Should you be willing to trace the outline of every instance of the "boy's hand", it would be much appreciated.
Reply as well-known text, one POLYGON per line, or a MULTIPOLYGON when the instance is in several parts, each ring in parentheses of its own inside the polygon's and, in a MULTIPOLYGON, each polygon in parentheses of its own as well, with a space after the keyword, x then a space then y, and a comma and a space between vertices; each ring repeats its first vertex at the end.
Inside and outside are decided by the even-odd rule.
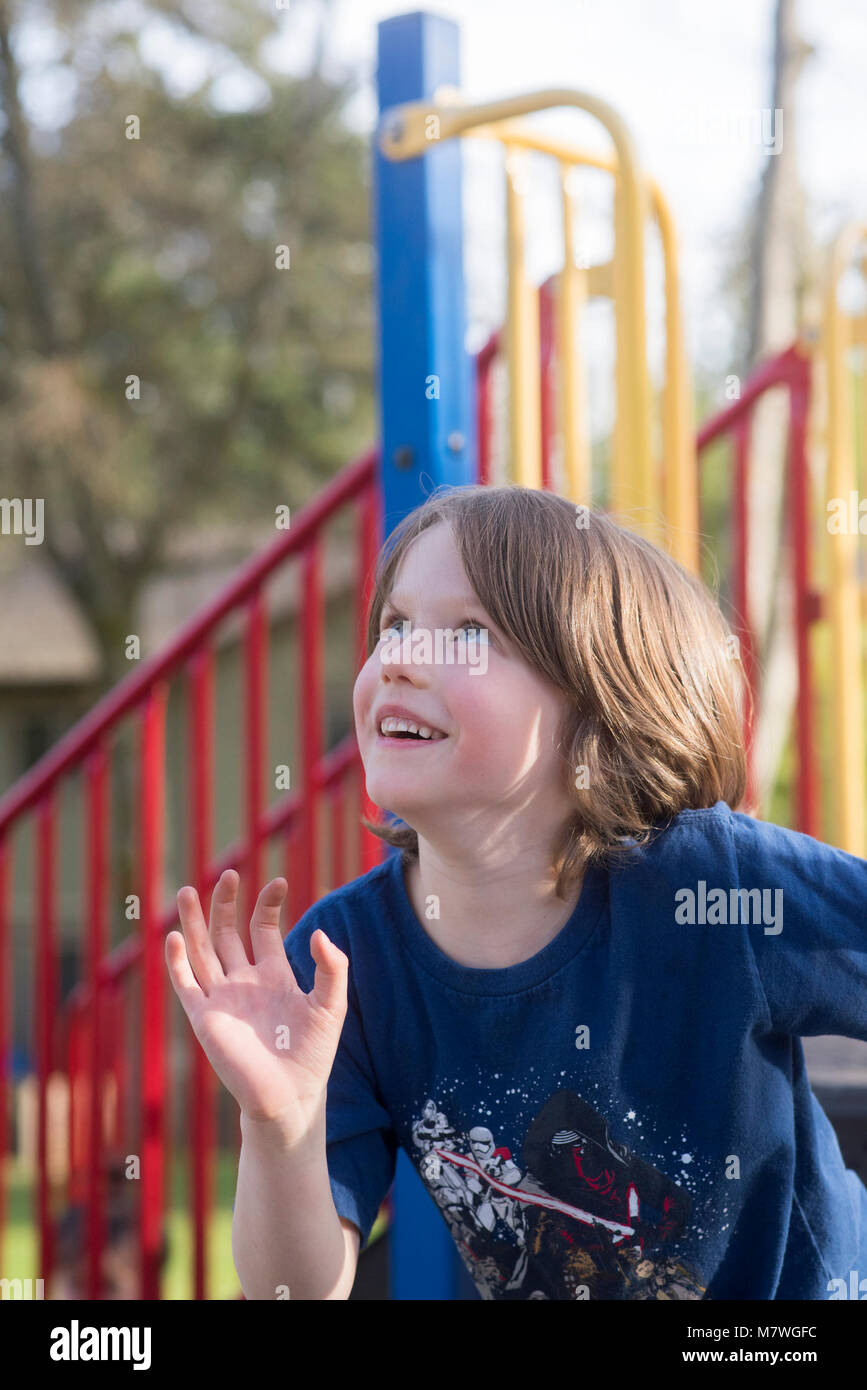
POLYGON ((318 929, 309 941, 316 968, 313 988, 308 996, 299 987, 285 954, 280 926, 281 907, 289 888, 284 878, 274 879, 261 890, 251 919, 250 934, 255 964, 249 961, 236 927, 237 873, 227 869, 214 887, 208 929, 196 890, 186 886, 176 894, 183 935, 175 929, 166 935, 165 956, 172 985, 213 1068, 249 1119, 276 1122, 291 1140, 304 1139, 322 1105, 347 1007, 348 958, 318 929))

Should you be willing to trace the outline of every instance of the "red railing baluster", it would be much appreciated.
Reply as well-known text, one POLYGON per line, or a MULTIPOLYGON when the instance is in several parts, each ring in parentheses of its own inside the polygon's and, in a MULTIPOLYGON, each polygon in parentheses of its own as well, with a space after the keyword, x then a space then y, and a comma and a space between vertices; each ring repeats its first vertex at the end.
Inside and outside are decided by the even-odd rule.
POLYGON ((88 759, 87 780, 88 874, 85 911, 89 925, 88 972, 90 1026, 89 1085, 89 1121, 87 1215, 88 1262, 87 1267, 87 1298, 98 1300, 102 1292, 102 1254, 105 1241, 105 1177, 102 1115, 103 1111, 103 1081, 101 1067, 104 1048, 102 1033, 104 1008, 99 976, 106 938, 105 892, 106 887, 107 763, 105 746, 100 742, 88 759))
POLYGON ((78 1010, 72 1005, 66 1010, 63 1025, 60 1029, 59 1046, 60 1058, 65 1070, 68 1088, 68 1101, 67 1160, 69 1179, 67 1195, 70 1201, 75 1197, 75 1184, 79 1161, 78 1152, 79 1137, 77 1121, 77 1096, 76 1087, 80 1064, 78 1056, 78 1010))
MULTIPOLYGON (((735 474, 733 504, 732 594, 737 634, 741 648, 741 660, 754 712, 758 707, 757 666, 749 600, 749 558, 750 546, 748 500, 750 448, 752 417, 751 413, 742 417, 735 427, 735 474)), ((754 719, 749 718, 749 709, 744 710, 744 731, 747 759, 747 782, 746 799, 749 807, 755 807, 757 801, 754 760, 754 719)))
POLYGON ((263 876, 262 818, 264 807, 263 789, 268 736, 267 723, 267 613, 263 594, 259 590, 248 603, 244 650, 246 697, 244 711, 245 735, 241 745, 245 748, 246 818, 247 852, 245 862, 246 879, 241 933, 249 959, 253 959, 249 928, 249 921, 259 892, 264 885, 263 876))
POLYGON ((791 492, 791 539, 793 551, 793 606, 798 673, 797 736, 798 753, 796 827, 800 831, 815 837, 819 835, 817 772, 815 749, 815 699, 811 658, 810 626, 812 618, 812 597, 810 589, 809 520, 809 486, 806 445, 810 384, 809 364, 804 357, 793 355, 789 365, 790 407, 790 432, 788 458, 788 470, 791 492))
MULTIPOLYGON (((190 671, 189 740, 191 751, 190 790, 192 876, 207 917, 210 894, 205 892, 207 869, 212 851, 213 799, 213 730, 214 726, 213 655, 211 648, 206 646, 193 660, 190 671)), ((190 1029, 192 1088, 190 1181, 193 1200, 193 1270, 194 1298, 203 1301, 207 1296, 207 1225, 213 1205, 213 1167, 215 1074, 194 1032, 190 1029)))
MULTIPOLYGON (((69 1134, 68 1155, 69 1159, 67 1201, 80 1209, 84 1209, 88 1192, 87 1164, 89 1160, 88 1143, 89 1097, 87 1071, 88 1060, 87 1021, 82 1002, 80 998, 66 1013, 65 1045, 66 1049, 66 1068, 69 1085, 69 1134)), ((55 1057, 56 1063, 60 1072, 60 1057, 55 1057)))
POLYGON ((126 1146, 121 1144, 128 1120, 128 1062, 126 1048, 127 1035, 125 1026, 128 1010, 123 1003, 126 990, 126 980, 112 980, 107 988, 107 1008, 111 1022, 106 1038, 107 1055, 110 1064, 114 1093, 114 1108, 110 1133, 110 1149, 113 1155, 126 1159, 126 1146))
POLYGON ((13 1038, 13 1028, 11 984, 12 941, 9 929, 9 915, 8 896, 10 881, 11 848, 6 836, 0 836, 0 1268, 5 1268, 5 1225, 7 1205, 6 1178, 10 1131, 8 1111, 12 1093, 11 1076, 11 1061, 13 1038))
POLYGON ((117 1159, 117 1151, 119 1102, 116 1055, 122 1045, 117 1031, 116 1010, 116 989, 113 981, 103 980, 103 990, 102 1065, 105 1090, 103 1111, 104 1117, 104 1141, 107 1154, 117 1159))
POLYGON ((319 790, 317 779, 322 750, 322 595, 320 567, 320 543, 317 537, 308 544, 303 559, 301 628, 301 683, 302 691, 300 739, 304 798, 302 814, 304 855, 301 868, 304 909, 310 906, 317 897, 319 855, 317 839, 319 790))
POLYGON ((336 888, 344 883, 344 802, 342 781, 338 781, 330 792, 331 824, 331 875, 330 888, 336 888))
POLYGON ((141 1193, 140 1216, 141 1259, 141 1298, 158 1300, 160 1291, 159 1257, 162 1240, 166 1158, 166 1081, 164 1015, 165 972, 162 921, 163 812, 164 785, 165 687, 159 684, 150 693, 142 710, 139 779, 141 812, 140 843, 142 970, 141 1115, 141 1193))
POLYGON ((302 833, 299 816, 289 826, 285 842, 285 873, 289 886, 287 909, 287 932, 299 920, 305 910, 303 876, 300 871, 300 866, 303 860, 302 833))
POLYGON ((36 1204, 40 1249, 40 1275, 47 1289, 53 1275, 55 1248, 55 1234, 47 1159, 48 1131, 48 1082, 54 1071, 54 1023, 57 1011, 57 980, 55 890, 55 791, 52 786, 44 795, 37 812, 37 851, 35 861, 36 878, 34 893, 36 912, 34 979, 35 995, 34 1008, 37 1025, 37 1066, 38 1088, 37 1117, 37 1200, 36 1204))

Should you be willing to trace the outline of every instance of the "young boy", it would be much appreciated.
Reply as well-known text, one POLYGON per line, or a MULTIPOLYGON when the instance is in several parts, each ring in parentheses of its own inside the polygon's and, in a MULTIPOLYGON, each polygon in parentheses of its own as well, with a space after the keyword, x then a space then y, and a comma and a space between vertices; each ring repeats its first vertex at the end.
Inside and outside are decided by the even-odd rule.
POLYGON ((582 531, 565 499, 523 488, 465 488, 432 498, 402 523, 378 568, 367 651, 353 699, 368 795, 404 822, 376 830, 402 852, 314 904, 280 945, 281 879, 262 890, 250 930, 256 964, 247 961, 233 924, 237 877, 225 874, 214 893, 210 941, 191 889, 178 896, 197 986, 176 932, 166 946, 174 985, 213 1064, 240 1103, 243 1140, 233 1230, 235 1261, 247 1297, 345 1298, 402 1146, 417 1167, 484 1299, 819 1299, 867 1262, 867 1190, 844 1165, 832 1127, 810 1091, 800 1036, 833 1033, 867 1040, 867 861, 738 811, 746 785, 739 667, 727 627, 708 590, 666 555, 599 512, 582 531))

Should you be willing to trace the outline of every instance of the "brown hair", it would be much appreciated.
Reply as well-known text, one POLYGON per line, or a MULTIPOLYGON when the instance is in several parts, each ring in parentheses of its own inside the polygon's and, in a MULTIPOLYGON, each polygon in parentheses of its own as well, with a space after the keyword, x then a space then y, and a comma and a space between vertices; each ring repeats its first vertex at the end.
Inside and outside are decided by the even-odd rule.
MULTIPOLYGON (((557 895, 564 899, 590 862, 614 863, 631 848, 624 840, 647 845, 655 829, 685 809, 708 807, 721 799, 737 810, 746 792, 746 755, 740 700, 753 713, 737 647, 715 596, 703 582, 653 543, 616 522, 609 513, 590 507, 580 508, 554 493, 517 486, 470 485, 436 492, 398 524, 379 554, 370 604, 367 638, 368 658, 379 642, 381 614, 408 546, 428 528, 442 521, 450 525, 467 579, 486 610, 531 667, 566 695, 571 706, 558 743, 575 806, 558 839, 554 863, 557 895), (586 768, 586 788, 574 785, 578 768, 586 768)), ((409 857, 418 855, 418 833, 405 823, 378 824, 363 818, 362 824, 409 857)))

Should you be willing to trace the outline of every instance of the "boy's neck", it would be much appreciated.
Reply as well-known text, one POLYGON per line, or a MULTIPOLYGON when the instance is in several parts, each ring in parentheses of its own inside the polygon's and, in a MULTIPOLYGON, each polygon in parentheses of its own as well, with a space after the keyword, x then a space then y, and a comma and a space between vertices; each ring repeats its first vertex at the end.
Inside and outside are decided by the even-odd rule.
POLYGON ((457 964, 475 968, 500 969, 519 964, 537 954, 557 936, 572 915, 580 898, 581 884, 575 884, 565 901, 554 894, 554 875, 541 855, 538 864, 513 862, 503 869, 485 870, 442 862, 420 837, 419 854, 404 871, 404 882, 418 922, 437 947, 457 964), (437 897, 439 917, 430 918, 425 911, 431 895, 437 897))

